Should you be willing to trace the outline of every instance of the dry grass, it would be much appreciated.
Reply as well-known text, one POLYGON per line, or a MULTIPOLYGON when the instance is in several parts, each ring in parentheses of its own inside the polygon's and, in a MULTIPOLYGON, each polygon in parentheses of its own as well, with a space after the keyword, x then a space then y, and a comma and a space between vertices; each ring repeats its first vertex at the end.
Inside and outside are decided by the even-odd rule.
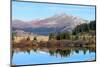
MULTIPOLYGON (((32 39, 33 41, 34 37, 36 37, 38 42, 43 41, 48 41, 49 37, 50 36, 45 36, 40 35, 36 36, 29 36, 31 41, 32 39)), ((20 41, 23 39, 27 39, 28 36, 19 36, 15 37, 15 40, 14 41, 18 43, 20 41)))

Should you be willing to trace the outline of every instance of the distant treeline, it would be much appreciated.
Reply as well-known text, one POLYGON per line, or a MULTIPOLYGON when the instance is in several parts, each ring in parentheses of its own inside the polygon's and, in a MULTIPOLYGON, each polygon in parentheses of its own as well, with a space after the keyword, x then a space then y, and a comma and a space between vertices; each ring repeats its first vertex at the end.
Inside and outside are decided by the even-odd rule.
POLYGON ((96 21, 90 21, 90 23, 84 23, 80 25, 77 26, 72 32, 73 35, 75 35, 79 33, 88 32, 92 30, 95 31, 96 29, 96 21))
POLYGON ((90 23, 84 23, 77 26, 73 29, 71 33, 66 32, 56 33, 58 34, 50 33, 49 36, 50 41, 52 39, 60 40, 65 39, 72 39, 73 36, 74 39, 78 39, 80 35, 77 34, 79 34, 84 35, 85 33, 85 35, 91 33, 89 32, 93 32, 91 34, 93 33, 95 36, 96 26, 96 21, 94 20, 95 21, 90 21, 90 23))

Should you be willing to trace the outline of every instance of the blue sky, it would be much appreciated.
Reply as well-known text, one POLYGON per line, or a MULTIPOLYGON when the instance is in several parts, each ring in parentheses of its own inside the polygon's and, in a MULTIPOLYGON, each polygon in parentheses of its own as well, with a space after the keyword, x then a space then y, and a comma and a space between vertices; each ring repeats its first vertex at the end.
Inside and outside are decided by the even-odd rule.
POLYGON ((36 20, 37 19, 41 19, 49 17, 56 15, 56 14, 65 13, 69 15, 76 16, 84 19, 85 20, 90 20, 88 21, 96 19, 95 18, 95 7, 93 6, 86 6, 72 5, 57 4, 53 4, 39 3, 25 2, 19 2, 13 1, 12 4, 12 20, 16 20, 17 19, 27 21, 36 20))

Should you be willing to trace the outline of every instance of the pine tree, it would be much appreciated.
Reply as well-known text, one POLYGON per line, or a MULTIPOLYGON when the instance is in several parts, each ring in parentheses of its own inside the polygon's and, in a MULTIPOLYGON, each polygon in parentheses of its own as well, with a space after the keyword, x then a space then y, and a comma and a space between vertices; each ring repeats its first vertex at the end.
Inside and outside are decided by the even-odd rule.
POLYGON ((36 42, 37 38, 36 35, 33 40, 35 40, 36 42))

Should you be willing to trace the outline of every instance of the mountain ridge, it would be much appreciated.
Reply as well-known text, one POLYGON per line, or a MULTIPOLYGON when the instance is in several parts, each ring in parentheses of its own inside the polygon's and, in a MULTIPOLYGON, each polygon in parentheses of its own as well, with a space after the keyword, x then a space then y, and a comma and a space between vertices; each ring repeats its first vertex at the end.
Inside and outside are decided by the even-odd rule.
POLYGON ((55 15, 44 19, 38 20, 34 20, 27 22, 20 20, 13 20, 12 23, 12 28, 13 28, 26 31, 30 32, 37 33, 37 30, 39 34, 39 30, 41 35, 41 31, 45 33, 48 32, 47 35, 48 33, 57 32, 70 32, 78 25, 83 24, 81 23, 85 23, 88 22, 78 17, 68 15, 64 13, 63 14, 55 15))

